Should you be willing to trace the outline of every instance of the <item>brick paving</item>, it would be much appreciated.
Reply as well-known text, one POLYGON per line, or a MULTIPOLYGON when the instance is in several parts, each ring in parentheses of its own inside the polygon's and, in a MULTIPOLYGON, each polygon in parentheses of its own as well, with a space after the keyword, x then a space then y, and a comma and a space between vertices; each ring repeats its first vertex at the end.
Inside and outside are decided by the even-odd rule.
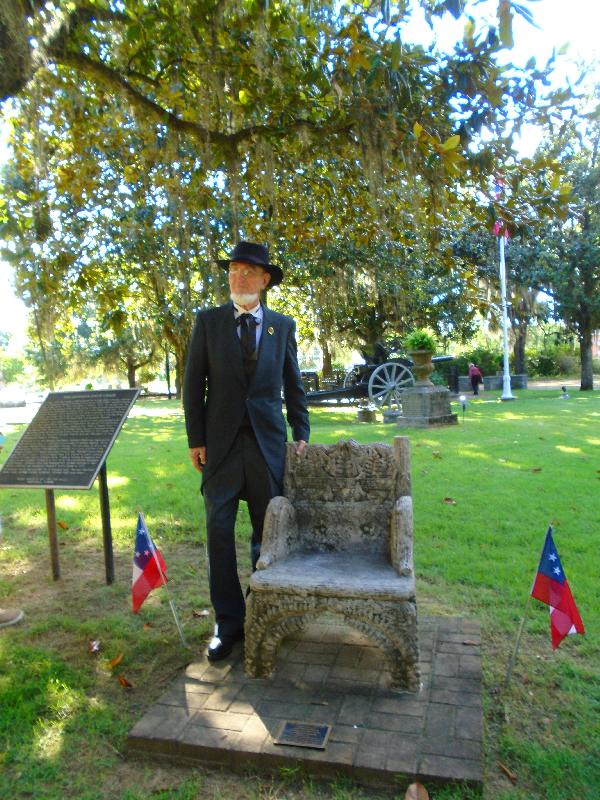
POLYGON ((421 780, 425 785, 464 782, 474 787, 482 786, 482 716, 480 639, 479 622, 457 618, 419 617, 422 689, 418 695, 393 692, 383 654, 360 634, 332 619, 316 621, 297 638, 286 640, 280 649, 275 675, 269 679, 251 679, 244 675, 240 645, 227 660, 211 666, 203 656, 191 663, 128 734, 129 752, 159 755, 173 760, 225 766, 233 770, 253 769, 271 771, 284 767, 300 766, 305 774, 326 777, 347 776, 360 784, 398 787, 398 780, 421 780), (325 750, 273 744, 285 719, 333 726, 325 750))

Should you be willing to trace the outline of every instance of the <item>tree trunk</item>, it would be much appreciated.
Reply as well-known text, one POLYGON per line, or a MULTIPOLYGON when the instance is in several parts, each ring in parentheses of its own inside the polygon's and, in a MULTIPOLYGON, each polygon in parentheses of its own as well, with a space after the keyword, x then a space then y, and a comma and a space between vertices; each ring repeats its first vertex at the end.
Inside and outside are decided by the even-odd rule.
POLYGON ((3 0, 0 4, 0 102, 14 95, 21 90, 32 76, 33 72, 27 20, 26 16, 27 4, 24 0, 3 0))
POLYGON ((328 341, 325 334, 321 333, 319 340, 323 355, 322 377, 327 378, 331 378, 333 374, 332 355, 330 350, 328 341))
POLYGON ((515 337, 513 350, 514 364, 514 374, 524 374, 526 370, 525 357, 525 352, 528 329, 528 323, 525 321, 519 321, 517 325, 512 327, 515 337))
POLYGON ((182 393, 183 381, 187 357, 187 346, 185 351, 177 350, 174 351, 175 363, 175 395, 176 399, 182 399, 182 393))
POLYGON ((127 356, 126 362, 127 370, 127 376, 129 388, 134 389, 136 388, 136 371, 137 367, 133 360, 131 356, 127 356))
POLYGON ((591 326, 586 325, 586 329, 580 332, 579 343, 580 347, 581 369, 581 380, 580 391, 589 391, 593 390, 593 373, 592 350, 592 333, 591 326))

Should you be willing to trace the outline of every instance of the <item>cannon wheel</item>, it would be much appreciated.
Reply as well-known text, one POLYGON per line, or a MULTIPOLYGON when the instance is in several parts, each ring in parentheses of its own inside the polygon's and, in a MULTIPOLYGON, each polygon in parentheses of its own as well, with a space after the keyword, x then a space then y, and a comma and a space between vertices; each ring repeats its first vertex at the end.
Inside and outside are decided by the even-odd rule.
POLYGON ((410 370, 405 366, 398 363, 389 362, 378 366, 370 376, 368 384, 369 399, 379 407, 396 405, 401 406, 401 393, 408 387, 414 385, 414 378, 410 370))

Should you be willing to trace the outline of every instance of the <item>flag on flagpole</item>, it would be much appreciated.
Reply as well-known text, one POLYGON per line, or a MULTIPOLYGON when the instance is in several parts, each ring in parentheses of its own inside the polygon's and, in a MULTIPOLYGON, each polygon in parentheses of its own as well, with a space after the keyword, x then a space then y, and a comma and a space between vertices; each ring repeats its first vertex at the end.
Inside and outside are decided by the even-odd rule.
POLYGON ((155 546, 147 530, 143 516, 139 513, 138 518, 133 566, 132 585, 132 609, 134 613, 138 612, 150 591, 165 584, 167 580, 166 575, 166 565, 160 552, 155 546))
POLYGON ((556 649, 567 635, 576 633, 584 634, 584 626, 577 608, 559 558, 552 536, 552 527, 550 526, 547 532, 540 562, 531 591, 531 596, 550 606, 550 618, 552 641, 552 648, 556 649))

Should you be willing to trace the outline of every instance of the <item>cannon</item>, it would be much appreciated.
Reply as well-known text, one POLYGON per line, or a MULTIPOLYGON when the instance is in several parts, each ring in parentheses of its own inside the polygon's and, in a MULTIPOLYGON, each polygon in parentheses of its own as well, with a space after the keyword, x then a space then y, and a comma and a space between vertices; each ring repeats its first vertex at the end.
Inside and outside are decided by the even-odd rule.
MULTIPOLYGON (((352 366, 345 374, 342 386, 326 389, 318 389, 318 381, 314 382, 315 373, 309 374, 317 390, 307 392, 308 404, 317 405, 331 401, 354 401, 368 398, 372 403, 381 408, 388 407, 400 407, 402 392, 414 384, 415 380, 410 368, 414 365, 412 360, 398 353, 400 346, 399 340, 395 339, 388 342, 376 342, 372 352, 361 351, 365 362, 352 366)), ((434 364, 451 360, 453 355, 432 357, 434 364)))

